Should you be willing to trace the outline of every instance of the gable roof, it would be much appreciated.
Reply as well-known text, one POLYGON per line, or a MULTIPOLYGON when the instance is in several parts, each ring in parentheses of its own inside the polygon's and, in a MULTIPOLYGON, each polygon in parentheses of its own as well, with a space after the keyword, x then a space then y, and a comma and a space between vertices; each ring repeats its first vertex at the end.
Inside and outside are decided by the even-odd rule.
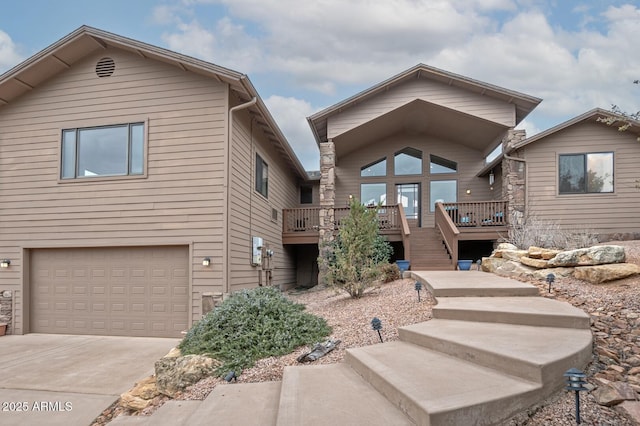
POLYGON ((88 26, 83 26, 12 68, 0 76, 0 114, 2 106, 10 103, 25 93, 30 91, 45 81, 71 67, 72 65, 95 51, 112 47, 131 52, 143 58, 163 62, 177 67, 186 72, 192 72, 229 85, 231 90, 236 93, 242 102, 246 102, 255 97, 258 101, 249 109, 270 140, 300 178, 307 180, 307 175, 299 160, 251 82, 245 74, 185 55, 88 26))
POLYGON ((409 80, 419 78, 426 78, 470 91, 515 104, 516 110, 516 124, 520 123, 542 100, 539 98, 486 83, 420 63, 419 64, 357 94, 323 110, 307 118, 317 143, 327 141, 327 122, 328 118, 360 103, 409 80))
MULTIPOLYGON (((507 154, 512 151, 518 149, 535 142, 574 125, 586 121, 593 121, 595 122, 602 118, 609 118, 618 119, 610 126, 617 131, 618 127, 615 126, 616 123, 623 123, 630 122, 632 126, 629 130, 635 133, 640 133, 640 122, 638 121, 627 119, 617 114, 607 110, 599 108, 595 108, 578 116, 566 121, 546 130, 521 141, 512 147, 507 154)), ((602 125, 607 125, 606 123, 602 123, 602 125)))

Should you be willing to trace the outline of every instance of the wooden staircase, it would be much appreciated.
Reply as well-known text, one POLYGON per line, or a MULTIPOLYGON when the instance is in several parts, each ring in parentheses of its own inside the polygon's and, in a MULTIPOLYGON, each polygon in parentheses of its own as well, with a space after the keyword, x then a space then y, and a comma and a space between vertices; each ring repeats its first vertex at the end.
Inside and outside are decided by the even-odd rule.
POLYGON ((412 270, 453 270, 454 264, 447 251, 442 239, 441 235, 436 228, 426 228, 412 227, 410 238, 410 258, 412 270))

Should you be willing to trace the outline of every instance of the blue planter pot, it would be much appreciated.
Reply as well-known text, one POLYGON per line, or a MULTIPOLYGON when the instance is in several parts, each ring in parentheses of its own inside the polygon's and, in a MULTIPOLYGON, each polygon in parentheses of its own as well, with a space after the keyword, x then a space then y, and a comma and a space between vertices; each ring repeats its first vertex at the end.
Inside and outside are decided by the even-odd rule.
POLYGON ((458 269, 461 270, 470 270, 472 263, 473 265, 473 260, 459 260, 458 263, 458 269))
POLYGON ((401 274, 408 270, 410 265, 410 261, 408 260, 397 260, 396 263, 399 269, 401 274))

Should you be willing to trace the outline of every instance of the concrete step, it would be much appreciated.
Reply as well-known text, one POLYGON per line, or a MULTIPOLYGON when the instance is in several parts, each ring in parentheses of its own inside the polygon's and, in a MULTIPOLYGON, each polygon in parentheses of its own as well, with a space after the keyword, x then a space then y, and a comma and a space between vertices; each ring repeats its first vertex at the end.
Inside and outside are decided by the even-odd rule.
POLYGON ((480 297, 513 296, 535 296, 539 295, 538 289, 533 285, 479 271, 472 271, 428 271, 411 271, 412 278, 418 280, 428 287, 430 291, 436 298, 441 297, 480 297))
POLYGON ((203 401, 197 400, 184 401, 180 400, 170 400, 164 404, 154 413, 149 418, 150 420, 149 425, 158 426, 170 426, 192 424, 187 422, 191 416, 198 410, 203 403, 203 401))
POLYGON ((277 426, 322 425, 365 425, 369 426, 414 425, 397 407, 393 405, 345 364, 339 364, 312 366, 290 366, 285 368, 277 421, 277 426))
POLYGON ((414 344, 509 374, 518 377, 544 385, 549 394, 564 385, 564 372, 577 365, 584 365, 590 361, 592 348, 592 337, 590 329, 561 328, 491 323, 471 323, 464 321, 433 319, 429 321, 399 328, 399 336, 402 341, 414 344))
MULTIPOLYGON (((213 424, 229 426, 275 426, 281 389, 281 382, 263 382, 261 383, 234 383, 218 385, 183 424, 188 425, 198 425, 213 424)), ((182 423, 173 423, 177 425, 182 423)))
POLYGON ((140 426, 145 425, 143 426, 151 425, 151 416, 133 416, 125 415, 121 414, 113 419, 107 424, 117 426, 140 426))
POLYGON ((391 402, 405 412, 416 424, 433 426, 466 425, 490 425, 505 419, 538 401, 542 388, 540 384, 518 378, 435 351, 401 341, 387 343, 347 350, 345 361, 391 402))
POLYGON ((504 323, 545 327, 551 327, 589 329, 589 315, 567 303, 544 298, 539 297, 437 297, 437 305, 433 307, 433 318, 468 321, 504 323))

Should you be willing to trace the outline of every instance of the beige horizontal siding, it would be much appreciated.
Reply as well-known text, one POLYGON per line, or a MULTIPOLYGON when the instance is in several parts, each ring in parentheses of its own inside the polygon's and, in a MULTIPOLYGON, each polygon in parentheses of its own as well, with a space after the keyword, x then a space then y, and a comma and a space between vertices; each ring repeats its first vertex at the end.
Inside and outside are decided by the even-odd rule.
MULTIPOLYGON (((201 292, 221 290, 223 235, 227 227, 223 221, 226 118, 228 87, 210 79, 115 49, 109 48, 85 59, 10 104, 0 107, 0 256, 12 258, 12 267, 0 276, 0 290, 23 291, 22 249, 32 247, 71 247, 190 244, 192 253, 192 319, 200 318, 201 292), (60 146, 61 129, 134 122, 144 121, 148 132, 147 151, 147 173, 145 177, 120 178, 63 182, 59 180, 60 146), (116 72, 111 78, 97 78, 94 71, 96 61, 106 55, 116 61, 116 72), (201 263, 204 256, 212 258, 212 266, 206 269, 201 263)), ((20 299, 18 317, 23 315, 24 300, 20 299)))
POLYGON ((527 192, 528 206, 530 213, 568 228, 579 228, 588 229, 604 234, 638 232, 640 228, 640 191, 635 188, 640 160, 640 147, 634 134, 618 132, 616 128, 593 122, 582 122, 526 146, 525 152, 527 163, 527 192), (558 194, 558 156, 565 153, 614 152, 614 193, 606 194, 580 194, 562 195, 558 194))
POLYGON ((514 105, 485 96, 424 78, 419 78, 394 87, 350 108, 328 119, 328 132, 327 137, 331 139, 386 113, 417 99, 421 100, 501 124, 508 127, 515 126, 515 109, 514 105))
POLYGON ((258 274, 262 272, 260 267, 251 266, 251 238, 255 236, 262 237, 264 241, 275 253, 271 261, 273 284, 277 286, 295 284, 295 258, 284 249, 282 242, 282 210, 297 205, 297 180, 284 159, 255 122, 251 123, 245 111, 239 111, 234 119, 234 140, 231 161, 230 214, 229 235, 230 241, 229 252, 231 267, 229 286, 232 291, 247 287, 254 287, 258 285, 258 274), (268 198, 255 191, 255 159, 256 151, 268 165, 268 198), (278 220, 272 220, 272 209, 277 210, 278 220))

